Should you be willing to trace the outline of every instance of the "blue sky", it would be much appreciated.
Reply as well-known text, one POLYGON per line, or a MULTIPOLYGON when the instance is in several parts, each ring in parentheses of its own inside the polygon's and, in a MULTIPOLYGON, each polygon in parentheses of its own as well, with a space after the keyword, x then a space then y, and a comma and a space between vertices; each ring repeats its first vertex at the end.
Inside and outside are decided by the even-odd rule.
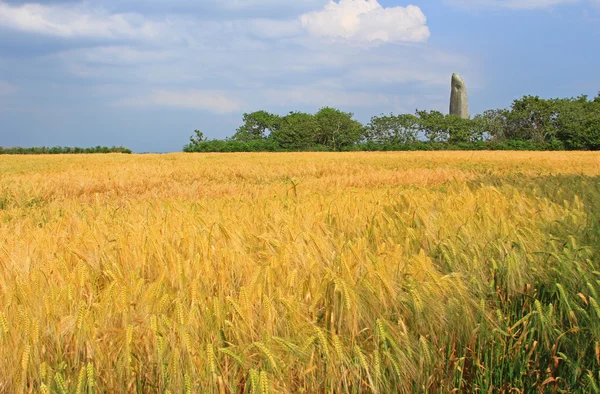
POLYGON ((410 2, 391 0, 163 0, 45 1, 31 2, 0 0, 0 146, 66 145, 70 146, 125 145, 138 152, 180 151, 196 127, 213 139, 232 135, 241 122, 242 113, 262 109, 281 114, 294 110, 314 112, 323 106, 331 106, 355 113, 357 119, 364 122, 381 113, 414 112, 415 108, 448 111, 451 73, 458 72, 466 80, 472 113, 509 106, 513 99, 528 94, 555 98, 600 92, 600 0, 427 0, 410 2))

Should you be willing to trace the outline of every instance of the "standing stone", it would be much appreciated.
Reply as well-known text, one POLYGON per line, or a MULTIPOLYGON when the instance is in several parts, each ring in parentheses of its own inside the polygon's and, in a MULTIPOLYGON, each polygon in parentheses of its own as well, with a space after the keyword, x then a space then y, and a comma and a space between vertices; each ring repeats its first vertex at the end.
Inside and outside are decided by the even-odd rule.
POLYGON ((450 111, 450 115, 456 115, 462 118, 466 119, 470 118, 467 93, 466 87, 464 82, 462 78, 457 74, 453 72, 451 86, 450 111))

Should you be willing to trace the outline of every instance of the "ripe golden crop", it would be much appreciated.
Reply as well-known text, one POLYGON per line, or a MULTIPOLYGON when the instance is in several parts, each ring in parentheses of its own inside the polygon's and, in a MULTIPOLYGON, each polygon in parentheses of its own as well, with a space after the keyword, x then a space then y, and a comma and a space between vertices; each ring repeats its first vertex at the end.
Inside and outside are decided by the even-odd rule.
POLYGON ((89 393, 96 392, 436 392, 549 388, 594 392, 600 383, 600 154, 591 152, 417 152, 413 153, 326 153, 22 156, 0 157, 0 392, 89 393))

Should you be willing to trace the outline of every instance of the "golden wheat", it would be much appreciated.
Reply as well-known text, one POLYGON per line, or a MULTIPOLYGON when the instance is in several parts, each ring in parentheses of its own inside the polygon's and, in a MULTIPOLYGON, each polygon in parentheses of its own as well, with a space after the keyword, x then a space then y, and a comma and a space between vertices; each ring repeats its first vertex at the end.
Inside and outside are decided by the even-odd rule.
MULTIPOLYGON (((534 349, 568 340, 578 329, 592 345, 584 351, 595 363, 600 355, 599 307, 598 247, 591 225, 597 213, 585 191, 597 197, 600 153, 417 152, 413 153, 368 153, 204 154, 0 157, 0 392, 88 393, 97 392, 405 392, 482 388, 496 377, 477 380, 474 371, 487 360, 476 351, 486 338, 511 354, 536 357, 534 349), (546 295, 545 289, 554 288, 555 298, 546 295), (511 316, 512 305, 524 314, 511 316), (563 318, 568 328, 559 333, 563 318), (582 193, 569 194, 578 186, 582 193)), ((600 378, 591 368, 583 367, 574 382, 591 391, 600 378)), ((551 370, 531 377, 540 383, 563 372, 551 370)), ((517 372, 509 387, 524 388, 523 375, 517 372)))

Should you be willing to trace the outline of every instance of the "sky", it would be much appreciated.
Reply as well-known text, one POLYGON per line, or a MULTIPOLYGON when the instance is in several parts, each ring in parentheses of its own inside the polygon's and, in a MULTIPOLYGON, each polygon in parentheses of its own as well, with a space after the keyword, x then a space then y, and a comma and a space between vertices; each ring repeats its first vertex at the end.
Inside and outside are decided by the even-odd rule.
POLYGON ((448 111, 451 74, 457 71, 467 84, 471 114, 509 106, 514 99, 530 94, 548 98, 598 94, 600 90, 600 0, 218 0, 165 0, 41 1, 0 0, 0 146, 69 146, 124 145, 138 152, 179 152, 197 128, 211 139, 231 136, 241 124, 242 114, 262 109, 282 115, 294 110, 313 112, 326 105, 356 114, 355 118, 366 124, 372 116, 391 113, 413 113, 417 109, 448 111))

